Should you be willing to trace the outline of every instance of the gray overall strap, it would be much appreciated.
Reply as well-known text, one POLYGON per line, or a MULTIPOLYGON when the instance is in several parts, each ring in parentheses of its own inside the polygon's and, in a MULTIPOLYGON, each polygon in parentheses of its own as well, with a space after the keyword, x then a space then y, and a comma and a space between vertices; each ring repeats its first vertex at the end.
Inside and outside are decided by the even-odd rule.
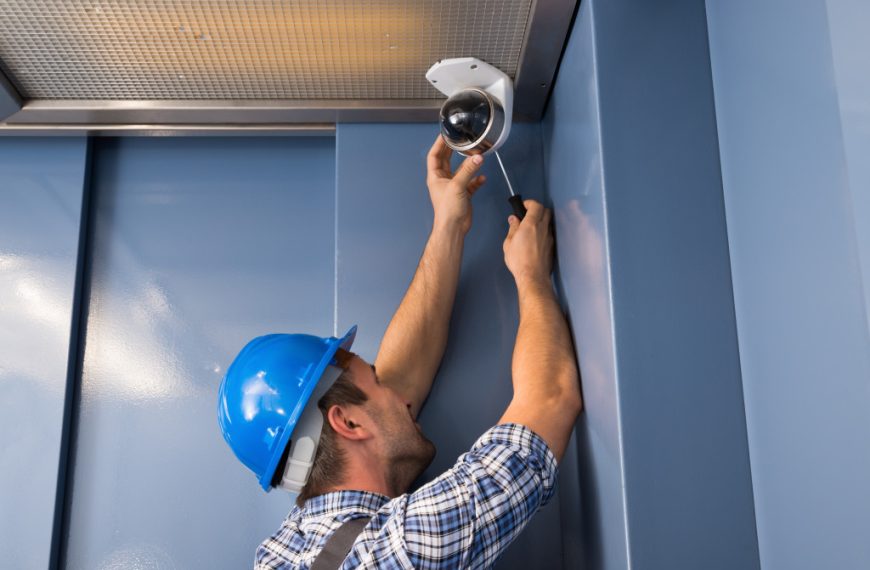
POLYGON ((330 537, 327 541, 323 549, 315 559, 309 570, 338 570, 346 558, 358 536, 359 536, 366 525, 371 521, 370 517, 349 520, 342 524, 330 537))

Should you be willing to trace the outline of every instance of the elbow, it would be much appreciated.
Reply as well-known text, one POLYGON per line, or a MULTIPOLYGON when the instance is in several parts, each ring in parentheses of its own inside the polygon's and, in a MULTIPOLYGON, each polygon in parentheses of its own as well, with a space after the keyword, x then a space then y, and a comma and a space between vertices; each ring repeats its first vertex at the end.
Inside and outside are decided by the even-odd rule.
POLYGON ((566 393, 562 399, 565 410, 575 418, 582 412, 583 406, 582 398, 578 388, 570 393, 566 393))
POLYGON ((521 399, 539 402, 542 408, 559 417, 564 418, 570 417, 572 423, 582 410, 582 399, 575 375, 572 383, 571 378, 559 377, 543 393, 533 394, 526 393, 521 395, 521 399))
POLYGON ((558 384, 560 387, 559 399, 567 413, 571 413, 575 417, 580 414, 583 408, 582 396, 580 390, 579 376, 576 367, 572 366, 569 370, 567 370, 561 375, 558 384))
POLYGON ((583 409, 583 401, 578 389, 578 391, 576 395, 576 399, 572 401, 573 408, 573 412, 575 416, 579 416, 583 409))

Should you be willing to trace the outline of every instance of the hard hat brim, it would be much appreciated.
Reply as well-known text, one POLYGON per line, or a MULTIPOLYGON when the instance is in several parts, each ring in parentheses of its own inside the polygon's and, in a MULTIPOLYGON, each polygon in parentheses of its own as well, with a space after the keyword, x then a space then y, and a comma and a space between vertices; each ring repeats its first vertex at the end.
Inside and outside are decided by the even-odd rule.
POLYGON ((264 472, 259 481, 262 488, 267 492, 271 490, 273 477, 284 451, 290 440, 295 427, 301 416, 312 394, 338 349, 350 350, 355 338, 358 326, 354 325, 340 338, 334 338, 328 345, 320 361, 311 373, 296 407, 290 415, 287 423, 281 435, 264 472))

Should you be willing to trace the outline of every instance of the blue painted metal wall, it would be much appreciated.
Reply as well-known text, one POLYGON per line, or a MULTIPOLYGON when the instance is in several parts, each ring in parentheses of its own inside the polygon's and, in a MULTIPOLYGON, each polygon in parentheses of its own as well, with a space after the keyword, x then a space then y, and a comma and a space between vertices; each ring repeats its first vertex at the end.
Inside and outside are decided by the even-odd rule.
POLYGON ((0 139, 0 316, 0 389, 0 495, 0 551, 4 566, 11 568, 43 568, 49 565, 65 401, 67 394, 67 371, 73 308, 87 146, 86 138, 0 139))
POLYGON ((46 568, 49 562, 55 514, 55 500, 67 383, 67 366, 69 354, 87 148, 85 138, 0 139, 0 317, 0 490, 0 566, 11 568, 46 568))
MULTIPOLYGON (((361 328, 354 349, 369 360, 374 358, 381 337, 410 282, 431 227, 432 213, 425 182, 425 155, 437 135, 437 125, 342 125, 337 132, 337 256, 338 270, 337 313, 338 331, 358 322, 361 328)), ((507 232, 508 192, 494 157, 482 166, 489 182, 474 196, 474 224, 467 238, 447 350, 432 391, 419 421, 438 448, 438 455, 422 479, 431 479, 453 465, 458 455, 468 450, 480 435, 499 420, 511 397, 510 364, 518 320, 516 292, 513 280, 503 263, 502 242, 507 232)), ((559 568, 562 564, 560 507, 576 512, 580 506, 554 499, 534 520, 503 557, 498 568, 559 568)), ((515 188, 526 197, 542 199, 542 159, 539 125, 515 125, 510 141, 501 152, 515 188)), ((576 480, 562 481, 561 486, 576 485, 576 480)), ((575 460, 570 452, 567 461, 575 460)))
POLYGON ((580 472, 574 475, 575 485, 565 486, 563 492, 579 492, 581 507, 563 520, 564 548, 567 567, 595 569, 628 569, 628 551, 617 378, 616 371, 604 180, 602 161, 597 73, 594 48, 593 3, 586 0, 580 5, 543 123, 546 185, 553 208, 558 240, 558 274, 562 299, 569 312, 571 326, 580 365, 585 409, 578 422, 576 438, 580 472))
POLYGON ((762 567, 771 569, 870 568, 870 453, 866 452, 870 431, 870 337, 866 312, 870 213, 867 196, 866 148, 870 147, 867 131, 866 30, 853 28, 870 24, 866 3, 819 0, 802 2, 748 1, 708 2, 711 49, 738 327, 762 567))
MULTIPOLYGON (((425 181, 425 155, 437 132, 435 125, 342 125, 339 129, 337 162, 333 138, 145 138, 95 139, 92 146, 90 229, 86 236, 82 354, 74 345, 72 369, 82 368, 73 404, 67 501, 57 507, 53 501, 63 405, 79 218, 53 222, 51 238, 63 242, 66 275, 47 276, 69 296, 61 307, 66 325, 54 348, 56 367, 35 372, 30 387, 39 393, 54 374, 57 390, 52 416, 52 446, 45 478, 51 492, 24 497, 41 525, 37 530, 22 526, 7 535, 18 542, 27 567, 47 566, 54 519, 61 523, 60 565, 67 568, 249 566, 257 543, 277 528, 290 506, 290 498, 280 492, 265 496, 221 440, 214 415, 215 390, 227 363, 249 337, 273 331, 305 331, 326 334, 356 321, 362 325, 357 349, 370 359, 414 271, 432 221, 425 181)), ((510 363, 517 323, 516 291, 503 262, 501 244, 507 229, 507 188, 494 161, 483 166, 490 182, 475 198, 475 225, 468 239, 448 351, 438 381, 420 420, 440 451, 426 478, 443 471, 501 416, 511 396, 510 363)), ((85 156, 72 154, 67 161, 51 153, 52 169, 27 168, 57 145, 84 151, 85 140, 55 139, 48 141, 9 139, 28 152, 14 156, 17 169, 7 171, 7 179, 20 182, 19 194, 5 196, 18 221, 49 214, 54 168, 66 174, 71 197, 81 202, 85 156)), ((499 565, 503 568, 554 568, 563 564, 561 521, 577 514, 576 455, 567 453, 563 496, 541 512, 499 565)), ((543 198, 540 125, 518 125, 503 154, 515 185, 528 197, 543 198)), ((29 227, 11 223, 4 269, 30 264, 29 227)), ((29 457, 16 457, 26 467, 4 472, 10 487, 31 474, 29 457)), ((2 316, 9 333, 20 324, 17 305, 2 316)), ((12 435, 23 426, 18 404, 8 415, 12 435)), ((40 322, 26 338, 45 336, 40 322)), ((13 493, 2 493, 3 501, 18 500, 13 493)), ((45 444, 32 440, 29 453, 45 444)))
POLYGON ((548 152, 549 191, 554 198, 564 299, 572 313, 587 403, 581 438, 586 478, 582 478, 585 517, 581 535, 586 565, 593 568, 755 568, 759 567, 730 273, 703 3, 686 1, 653 3, 636 0, 587 0, 580 10, 546 118, 545 142, 548 152), (615 488, 600 480, 609 476, 623 484, 624 496, 615 488))
POLYGON ((66 568, 251 568, 256 545, 278 527, 291 506, 290 496, 277 491, 266 496, 222 440, 215 416, 217 386, 228 363, 251 337, 269 332, 302 331, 323 334, 331 332, 334 273, 334 138, 124 138, 98 140, 94 150, 90 290, 80 404, 77 414, 66 554, 66 568))
POLYGON ((608 229, 631 564, 638 568, 752 569, 759 565, 734 311, 704 5, 694 0, 653 3, 640 0, 594 1, 608 229))

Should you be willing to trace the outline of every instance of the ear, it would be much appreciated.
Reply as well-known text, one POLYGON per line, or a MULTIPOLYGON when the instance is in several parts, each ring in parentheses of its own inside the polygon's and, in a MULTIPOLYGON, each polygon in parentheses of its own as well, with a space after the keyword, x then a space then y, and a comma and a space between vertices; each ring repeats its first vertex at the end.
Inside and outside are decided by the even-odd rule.
POLYGON ((366 419, 357 406, 350 406, 332 405, 327 412, 327 420, 330 424, 333 430, 342 437, 350 440, 359 441, 371 438, 373 434, 359 421, 366 419))

